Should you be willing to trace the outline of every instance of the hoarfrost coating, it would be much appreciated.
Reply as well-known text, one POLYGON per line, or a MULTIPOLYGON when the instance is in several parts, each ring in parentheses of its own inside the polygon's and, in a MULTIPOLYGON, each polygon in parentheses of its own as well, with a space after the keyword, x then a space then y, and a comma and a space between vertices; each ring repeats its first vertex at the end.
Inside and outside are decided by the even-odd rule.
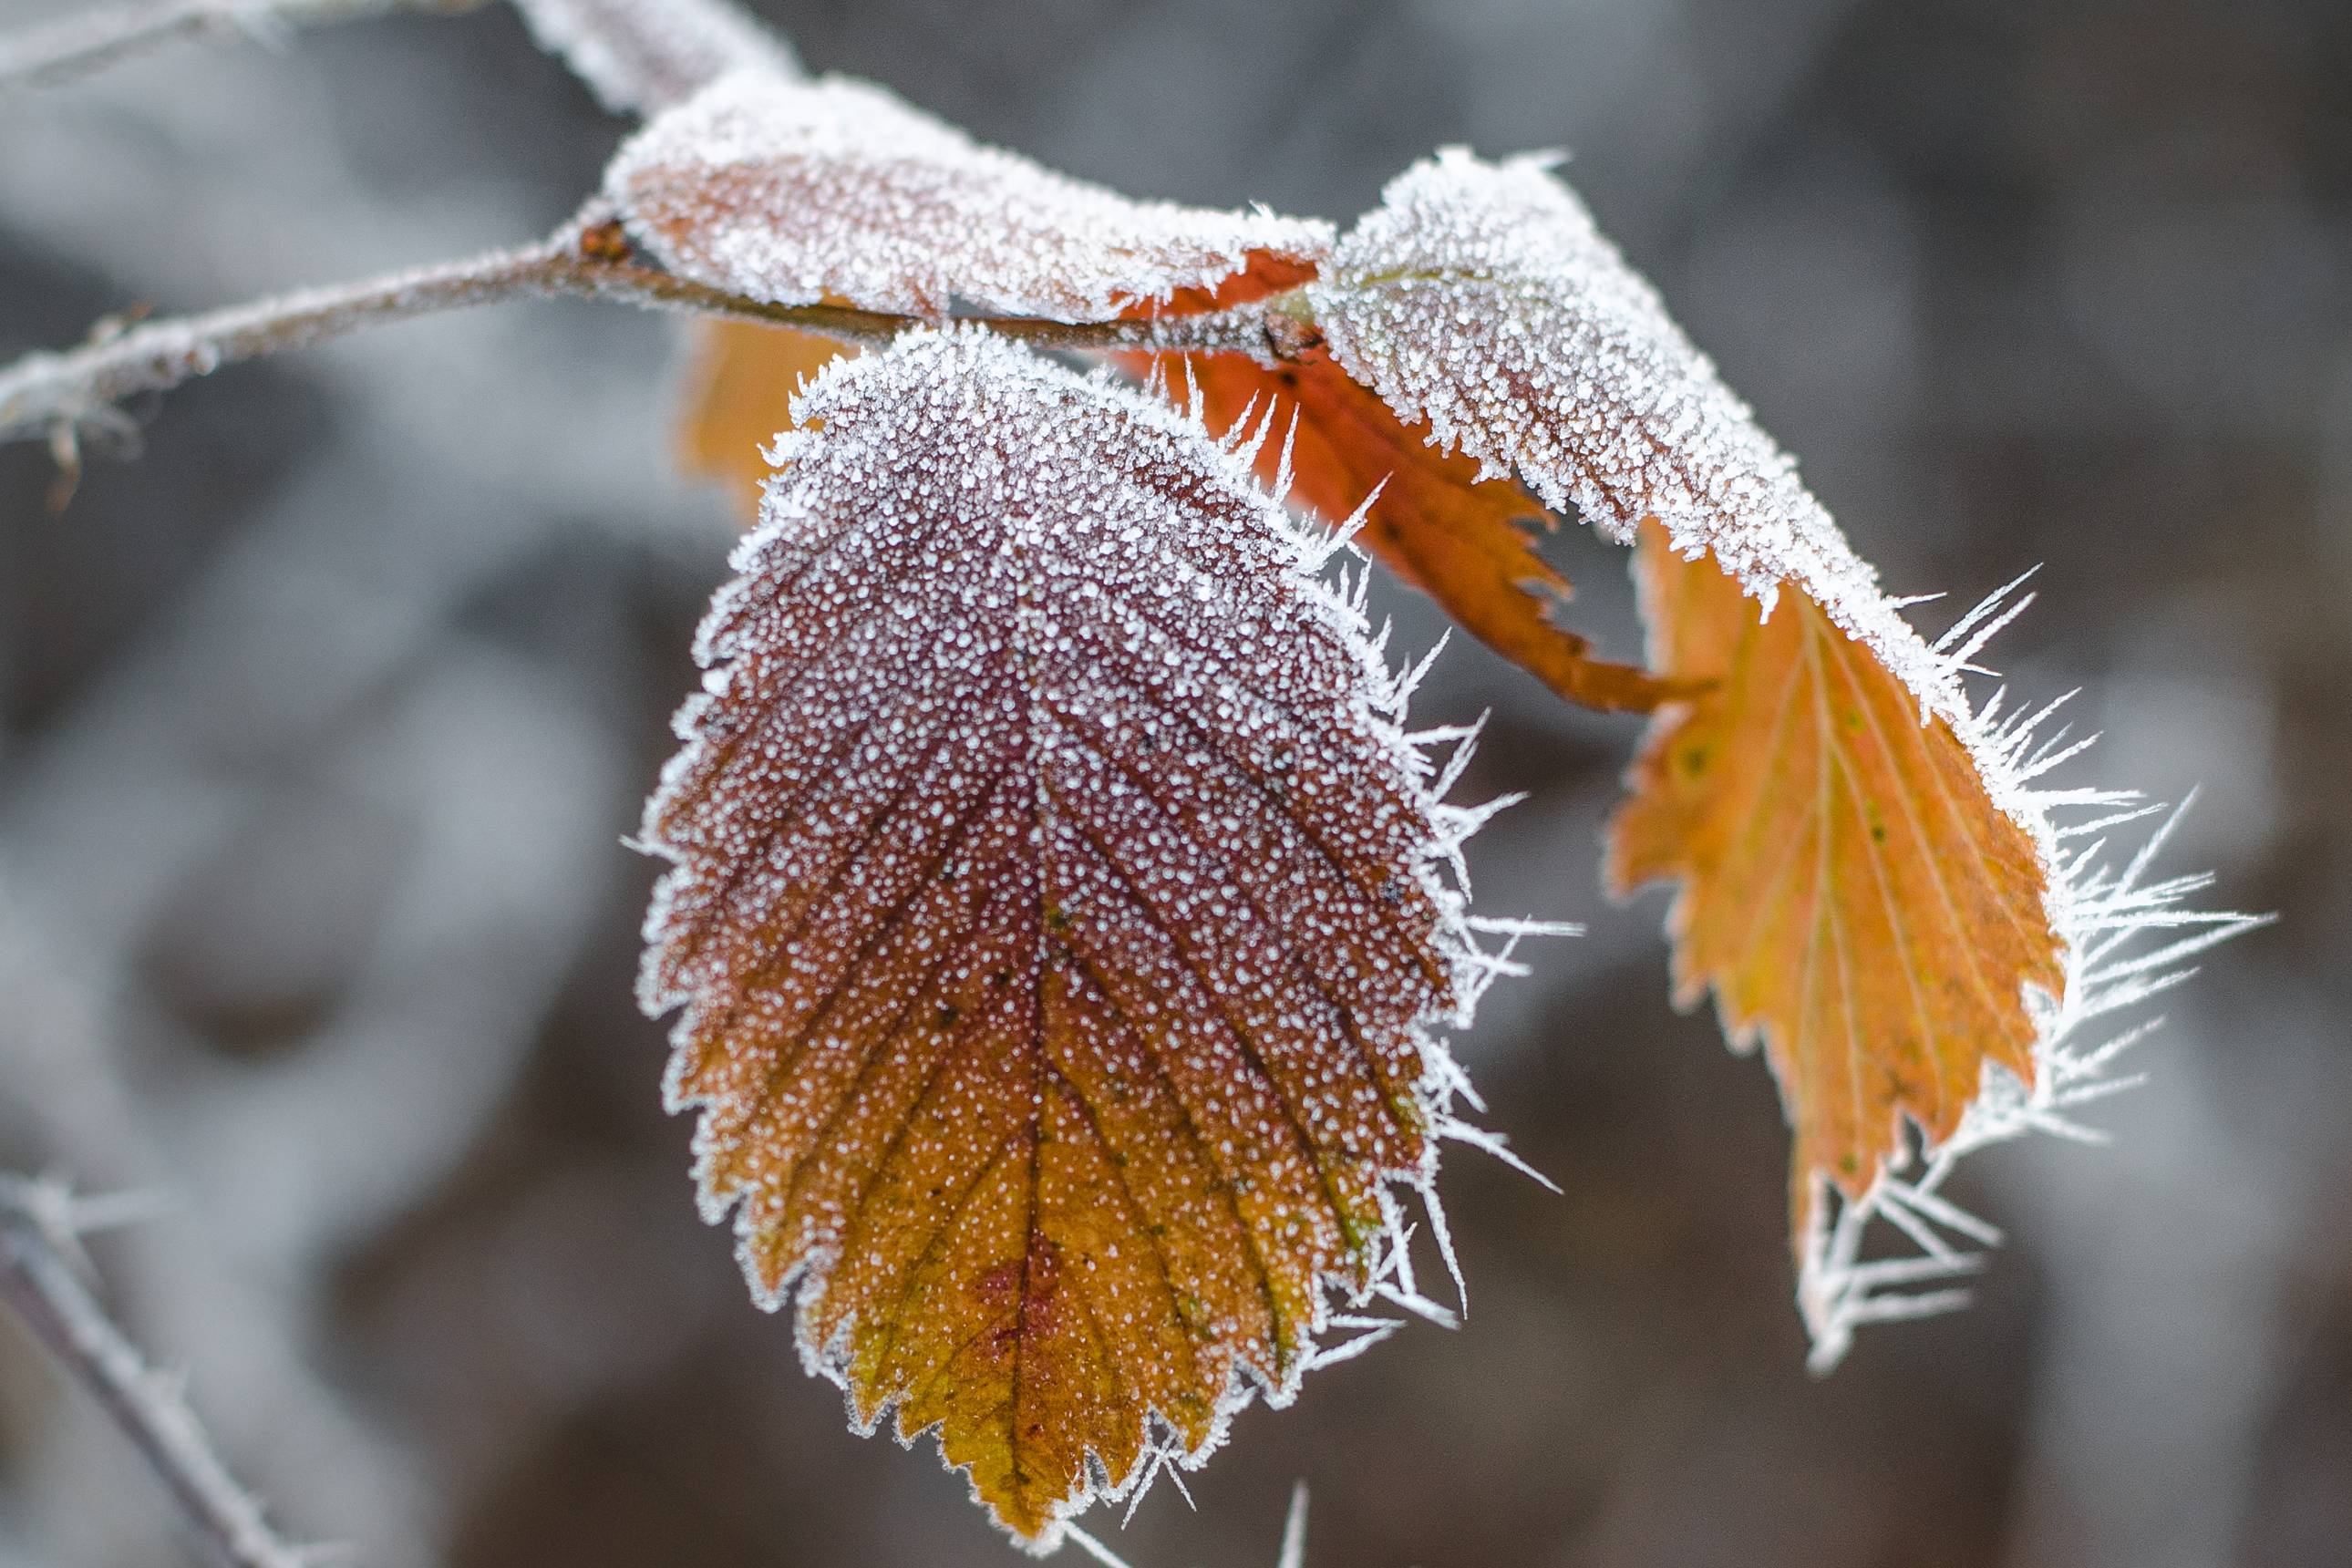
POLYGON ((1138 1487, 1163 1463, 1198 1464, 1253 1392, 1286 1402, 1306 1370, 1386 1325, 1345 1310, 1376 1297, 1442 1317, 1413 1288, 1392 1184, 1428 1193, 1461 1077, 1429 1026, 1461 1020, 1508 957, 1482 952, 1456 872, 1460 840, 1486 815, 1440 805, 1461 758, 1440 773, 1400 726, 1408 682, 1385 669, 1355 596, 1316 576, 1335 543, 1298 533, 1249 474, 1254 447, 1213 441, 1192 415, 970 328, 913 333, 885 353, 835 363, 802 396, 761 514, 698 638, 709 679, 678 715, 682 749, 648 808, 644 842, 675 860, 649 915, 642 999, 655 1011, 683 1004, 668 1094, 698 1111, 698 1173, 710 1218, 734 1209, 741 1262, 764 1303, 797 1302, 804 1359, 845 1387, 862 1428, 896 1408, 902 1436, 939 1426, 942 1449, 1014 1533, 1042 1547, 1086 1501, 1138 1487))
POLYGON ((705 283, 772 302, 796 304, 835 299, 866 309, 940 318, 960 299, 995 311, 1072 321, 1102 321, 1187 289, 1212 290, 1265 256, 1302 272, 1328 253, 1332 232, 1319 222, 1135 201, 975 142, 871 83, 833 76, 808 83, 761 69, 735 72, 654 122, 617 155, 605 184, 637 238, 671 268, 705 283))
POLYGON ((1427 421, 1437 444, 1477 458, 1491 477, 1515 473, 1555 510, 1574 510, 1623 543, 1644 516, 1657 516, 1684 556, 1705 549, 1767 605, 1784 582, 1811 594, 1841 626, 1870 644, 1931 710, 1957 705, 1948 675, 1885 601, 1874 571, 1855 554, 1784 455, 1668 315, 1656 292, 1599 232, 1582 202, 1536 156, 1490 163, 1452 148, 1391 181, 1379 206, 1348 233, 1309 300, 1336 358, 1409 424, 1427 421))

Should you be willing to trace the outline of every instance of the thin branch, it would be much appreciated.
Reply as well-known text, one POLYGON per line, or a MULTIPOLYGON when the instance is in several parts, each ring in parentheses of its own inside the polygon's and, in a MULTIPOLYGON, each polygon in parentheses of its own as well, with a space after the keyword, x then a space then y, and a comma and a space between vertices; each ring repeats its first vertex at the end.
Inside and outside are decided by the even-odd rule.
POLYGON ((793 79, 804 74, 789 43, 730 0, 513 0, 534 36, 545 49, 559 55, 611 112, 649 115, 677 103, 730 69, 755 65, 793 79))
POLYGON ((273 1531, 258 1501, 229 1473, 215 1447, 185 1402, 176 1379, 156 1370, 107 1314, 77 1269, 78 1234, 99 1220, 58 1188, 0 1174, 0 1296, 47 1349, 86 1386, 161 1478, 208 1553, 223 1568, 308 1568, 310 1558, 273 1531))
MULTIPOLYGON (((365 328, 516 298, 575 297, 790 326, 856 343, 878 344, 925 322, 919 318, 825 305, 778 305, 727 292, 635 262, 610 224, 572 225, 538 246, 210 312, 122 328, 106 324, 79 350, 33 353, 0 370, 0 442, 45 438, 70 463, 79 431, 122 426, 118 403, 139 394, 163 391, 235 363, 314 345, 365 328)), ((1239 310, 1076 325, 1027 318, 983 318, 986 326, 1039 348, 1053 350, 1212 350, 1286 358, 1315 341, 1312 328, 1294 315, 1295 302, 1279 296, 1239 310)))
POLYGON ((446 14, 475 8, 485 0, 164 0, 161 3, 94 7, 0 43, 0 97, 20 89, 52 86, 92 73, 119 61, 176 42, 242 37, 273 41, 300 26, 363 19, 401 10, 446 14))

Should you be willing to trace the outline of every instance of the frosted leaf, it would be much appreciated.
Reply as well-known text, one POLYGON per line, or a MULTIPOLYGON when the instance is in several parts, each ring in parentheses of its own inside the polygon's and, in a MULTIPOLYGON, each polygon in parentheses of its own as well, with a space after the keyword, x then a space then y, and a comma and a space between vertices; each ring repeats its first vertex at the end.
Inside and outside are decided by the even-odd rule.
POLYGON ((2024 603, 1996 595, 1932 647, 1910 626, 1781 453, 1541 158, 1492 164, 1451 150, 1391 182, 1380 207, 1346 237, 1308 298, 1335 357, 1404 419, 1622 540, 1653 517, 1696 590, 1718 571, 1769 610, 1784 588, 1801 596, 1763 628, 1719 607, 1697 621, 1656 602, 1662 562, 1646 577, 1654 668, 1724 680, 1719 690, 1666 709, 1654 726, 1612 856, 1620 883, 1666 874, 1685 884, 1670 922, 1685 999, 1709 983, 1736 1040, 1782 1026, 1773 1054, 1801 1134, 1794 1183, 1800 1300, 1819 1369, 1835 1364, 1861 1323, 1947 1308, 1992 1229, 1952 1205, 1937 1190, 1965 1152, 2035 1130, 2081 1134, 2067 1112, 2116 1085, 2106 1069, 2136 1031, 2102 1042, 2096 1022, 2179 978, 2189 957, 2251 922, 2186 906, 2203 879, 2148 877, 2152 844, 2118 868, 2102 855, 2102 834, 2137 813, 2128 793, 2051 787, 2045 775, 2082 748, 2045 731, 2055 706, 2022 715, 1972 702, 1962 683, 1979 648, 2024 603), (1853 1165, 1807 1166, 1805 1131, 1835 1149, 1797 1095, 1839 1074, 1812 1050, 1853 1052, 1853 1084, 1891 1074, 1854 1099, 1853 1165), (1920 1029, 1824 1044, 1820 1020, 1872 1016, 1870 984, 1901 998, 1907 984, 1920 1029), (1945 1038, 1941 1091, 1931 1049, 1955 1016, 1975 1012, 1982 1068, 1961 1077, 1945 1038), (1831 918, 1824 941, 1773 954, 1740 933, 1823 932, 1822 910, 1874 909, 1878 924, 1831 918), (1803 795, 1794 816, 1757 810, 1759 769, 1803 795), (1754 852, 1804 847, 1822 867, 1811 881, 1780 877, 1796 855, 1754 852), (1779 693, 1802 694, 1786 727, 1755 706, 1779 693), (1921 960, 1927 932, 1986 933, 1921 960), (1864 1238, 1890 1231, 1911 1255, 1871 1258, 1864 1238), (1812 962, 1816 947, 1843 952, 1846 968, 1812 962), (1800 645, 1822 656, 1802 668, 1788 654, 1800 645), (1867 1121, 1890 1100, 1902 1122, 1867 1121), (1786 909, 1798 885, 1813 902, 1786 909))
POLYGON ((1515 473, 1554 510, 1574 510, 1622 542, 1644 516, 1657 517, 1682 555, 1706 550, 1768 606, 1779 584, 1792 582, 1820 602, 1836 623, 1866 642, 1936 711, 1961 705, 1956 686, 1892 606, 1796 469, 1667 314, 1654 289, 1627 265, 1578 197, 1535 156, 1490 163, 1452 148, 1393 180, 1378 208, 1346 237, 1310 300, 1335 357, 1409 424, 1427 420, 1438 445, 1476 457, 1493 475, 1515 473))
POLYGON ((1329 250, 1330 230, 1317 223, 1136 201, 1054 173, 1017 155, 982 145, 872 84, 836 77, 803 83, 748 70, 727 78, 652 124, 621 150, 607 174, 606 190, 642 244, 673 270, 714 286, 769 301, 799 304, 830 299, 877 310, 940 317, 960 299, 993 311, 1076 321, 1105 320, 1189 289, 1209 291, 1269 258, 1281 274, 1303 278, 1329 250))
POLYGON ((790 45, 730 0, 515 0, 537 43, 558 55, 611 111, 650 114, 670 108, 734 68, 756 67, 788 78, 801 74, 790 45))
POLYGON ((1458 1020, 1504 960, 1477 952, 1460 887, 1444 870, 1475 816, 1445 807, 1356 605, 1316 578, 1326 542, 1300 537, 1250 475, 1251 452, 1212 441, 1192 417, 1100 379, 1087 380, 974 328, 910 333, 884 353, 832 365, 802 398, 761 514, 698 639, 707 679, 677 721, 684 744, 646 811, 644 843, 674 860, 649 914, 641 998, 655 1012, 680 1005, 668 1100, 699 1110, 697 1176, 711 1218, 733 1209, 741 1262, 761 1301, 795 1303, 808 1366, 843 1384, 861 1429, 894 1410, 901 1436, 937 1427, 943 1451, 1009 1530, 1042 1549, 1086 1501, 1139 1487, 1160 1463, 1199 1464, 1253 1390, 1286 1401, 1329 1327, 1362 1332, 1366 1319, 1331 1314, 1325 1289, 1412 1297, 1391 1184, 1427 1188, 1458 1074, 1427 1026, 1458 1020))

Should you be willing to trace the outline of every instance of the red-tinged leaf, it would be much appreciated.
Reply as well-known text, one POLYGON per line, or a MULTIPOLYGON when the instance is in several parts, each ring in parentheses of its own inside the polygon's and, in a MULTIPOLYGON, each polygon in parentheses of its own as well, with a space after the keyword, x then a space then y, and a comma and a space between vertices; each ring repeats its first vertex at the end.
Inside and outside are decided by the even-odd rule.
POLYGON ((1677 1003, 1691 1006, 1712 989, 1728 1037, 1743 1049, 1761 1039, 1795 1133, 1790 1173, 1793 1239, 1802 1247, 1826 1182, 1854 1202, 1868 1194, 1912 1122, 1933 1146, 1951 1138, 1993 1066, 2032 1086, 2042 1025, 2026 1005, 2029 986, 2054 999, 2064 992, 2064 946, 2050 918, 2047 863, 2031 835, 1997 805, 1969 747, 1861 642, 1836 626, 1808 594, 1785 592, 1770 618, 1711 558, 1678 559, 1655 524, 1643 531, 1637 563, 1655 661, 1668 674, 1716 683, 1704 694, 1661 715, 1629 780, 1632 794, 1609 831, 1609 880, 1622 893, 1654 879, 1680 882, 1670 921, 1677 1003))
MULTIPOLYGON (((1426 426, 1409 428, 1322 353, 1268 367, 1238 354, 1192 354, 1189 368, 1166 355, 1161 384, 1181 395, 1196 388, 1207 424, 1219 432, 1273 408, 1276 433, 1295 410, 1297 423, 1287 451, 1293 496, 1328 521, 1345 521, 1370 499, 1357 541, 1406 583, 1433 597, 1464 629, 1570 700, 1601 710, 1648 711, 1674 690, 1638 668, 1594 658, 1588 640, 1554 623, 1550 613, 1570 592, 1570 583, 1537 553, 1535 530, 1549 523, 1540 504, 1509 479, 1481 479, 1476 462, 1432 446, 1426 426)), ((1260 448, 1259 472, 1272 481, 1286 458, 1279 437, 1260 448)))
POLYGON ((872 84, 837 77, 805 82, 764 70, 728 77, 655 121, 620 151, 607 173, 605 188, 639 243, 679 274, 762 300, 795 304, 834 300, 871 310, 942 318, 959 299, 992 310, 1070 321, 1105 321, 1156 301, 1212 299, 1231 278, 1250 272, 1306 275, 1329 248, 1329 230, 1317 223, 1139 202, 1051 172, 1008 152, 982 146, 872 84))
POLYGON ((669 1098, 700 1110, 698 1176, 711 1215, 733 1207, 744 1268, 762 1301, 795 1303, 806 1361, 846 1387, 856 1423, 929 1430, 1008 1530, 1042 1549, 1091 1497, 1135 1486, 1161 1452, 1197 1464, 1253 1388, 1286 1400, 1325 1327, 1327 1285, 1360 1299, 1395 1258, 1390 1183, 1427 1185, 1453 1069, 1426 1026, 1465 1011, 1481 974, 1456 894, 1437 869, 1467 819, 1439 805, 1357 611, 1318 584, 1310 553, 1234 453, 1173 410, 971 331, 919 333, 823 374, 779 448, 787 464, 701 634, 708 689, 680 713, 681 751, 647 810, 646 843, 675 860, 650 914, 643 998, 655 1010, 681 1005, 669 1098))

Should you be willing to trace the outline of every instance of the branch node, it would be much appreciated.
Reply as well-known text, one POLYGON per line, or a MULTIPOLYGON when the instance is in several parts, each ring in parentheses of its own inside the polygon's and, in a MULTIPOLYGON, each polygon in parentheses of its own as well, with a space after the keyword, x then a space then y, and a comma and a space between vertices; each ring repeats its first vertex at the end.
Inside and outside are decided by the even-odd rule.
POLYGON ((1321 329, 1311 318, 1270 306, 1263 317, 1263 329, 1268 350, 1275 360, 1284 362, 1297 361, 1323 346, 1325 340, 1321 329))
POLYGON ((621 221, 615 216, 585 224, 580 230, 576 244, 579 254, 587 260, 609 264, 628 264, 636 260, 635 249, 621 221))

